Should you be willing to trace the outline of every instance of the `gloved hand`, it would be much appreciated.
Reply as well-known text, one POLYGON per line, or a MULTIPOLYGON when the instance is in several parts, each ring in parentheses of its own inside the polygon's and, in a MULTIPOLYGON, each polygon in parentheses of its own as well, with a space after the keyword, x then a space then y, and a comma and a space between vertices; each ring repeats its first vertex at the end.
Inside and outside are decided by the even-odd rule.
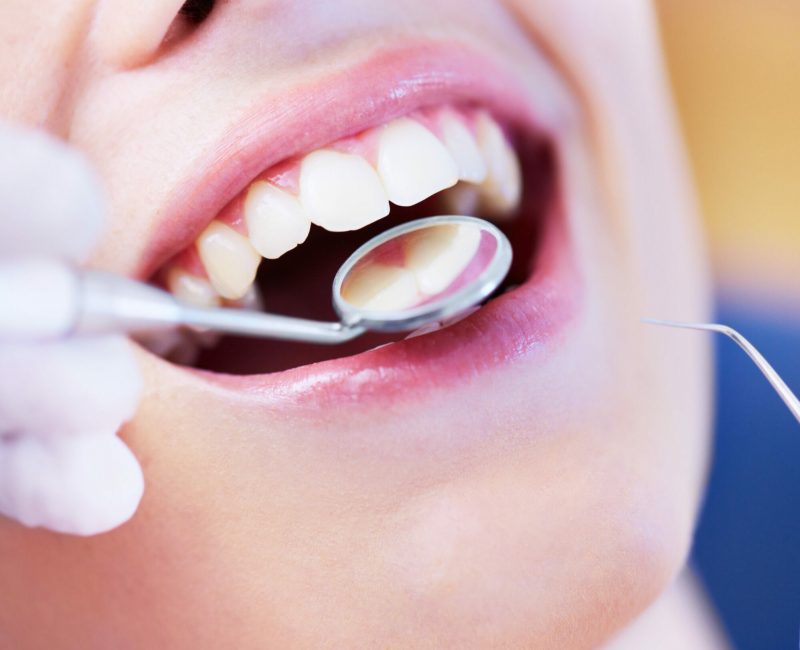
MULTIPOLYGON (((141 379, 130 342, 120 336, 73 339, 36 344, 4 339, 0 332, 0 513, 25 525, 69 534, 92 535, 111 530, 128 520, 137 509, 143 490, 143 477, 138 461, 116 434, 123 423, 134 415, 141 391, 141 379)), ((0 273, 14 273, 20 262, 36 258, 56 259, 77 264, 84 261, 99 237, 104 215, 98 184, 80 155, 47 135, 0 125, 0 273)), ((47 301, 54 297, 31 295, 31 301, 47 301)))

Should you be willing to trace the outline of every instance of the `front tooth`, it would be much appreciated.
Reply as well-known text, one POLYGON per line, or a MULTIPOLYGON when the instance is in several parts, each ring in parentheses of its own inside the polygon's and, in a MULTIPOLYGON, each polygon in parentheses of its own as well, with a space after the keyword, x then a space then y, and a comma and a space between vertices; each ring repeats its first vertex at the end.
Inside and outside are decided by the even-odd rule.
POLYGON ((422 236, 410 238, 406 246, 406 267, 414 272, 421 292, 430 296, 438 294, 448 288, 461 274, 474 258, 479 246, 481 235, 480 230, 471 226, 449 224, 426 230, 422 236))
POLYGON ((456 162, 458 167, 460 179, 471 183, 481 183, 487 178, 488 168, 475 137, 459 117, 449 110, 442 116, 440 124, 442 131, 442 138, 445 145, 456 162))
POLYGON ((174 268, 169 271, 166 282, 167 288, 179 301, 193 306, 206 308, 219 307, 222 298, 206 279, 193 275, 179 268, 174 268))
POLYGON ((213 221, 200 236, 197 241, 198 252, 213 287, 223 297, 230 300, 242 299, 254 281, 261 257, 247 238, 221 222, 213 221))
POLYGON ((496 215, 503 215, 514 211, 518 206, 521 198, 522 186, 520 163, 515 152, 508 142, 502 130, 492 117, 485 113, 481 113, 477 120, 476 127, 478 143, 488 166, 488 175, 481 187, 483 197, 489 210, 496 215))
POLYGON ((413 273, 401 267, 379 264, 375 263, 355 270, 342 288, 342 296, 346 302, 356 307, 367 310, 384 311, 390 311, 406 309, 417 304, 420 297, 417 290, 417 284, 413 273))
POLYGON ((264 181, 257 181, 249 188, 244 206, 244 215, 251 244, 265 258, 276 259, 305 241, 309 233, 311 224, 299 200, 290 194, 264 181))
POLYGON ((440 191, 456 184, 458 180, 458 168, 453 157, 435 135, 416 121, 408 118, 400 118, 387 125, 381 132, 378 147, 378 172, 391 202, 400 206, 408 206, 416 204, 440 191))
POLYGON ((318 150, 306 156, 301 163, 300 180, 300 200, 308 218, 314 223, 330 231, 339 232, 359 229, 389 214, 390 208, 386 193, 376 171, 360 156, 327 150, 318 150))

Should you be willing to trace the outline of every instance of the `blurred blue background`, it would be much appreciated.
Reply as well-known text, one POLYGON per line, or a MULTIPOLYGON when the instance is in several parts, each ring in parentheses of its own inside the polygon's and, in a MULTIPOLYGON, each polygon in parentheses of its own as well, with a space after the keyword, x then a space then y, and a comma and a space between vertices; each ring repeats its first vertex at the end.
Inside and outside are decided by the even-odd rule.
MULTIPOLYGON (((717 337, 717 413, 714 462, 711 471, 709 488, 695 543, 694 564, 704 582, 735 647, 744 650, 774 650, 797 647, 800 634, 800 427, 752 362, 735 344, 723 337, 717 337)), ((723 302, 717 319, 738 329, 758 347, 795 392, 800 392, 800 316, 723 302)))
MULTIPOLYGON (((700 195, 716 283, 720 293, 718 319, 739 329, 758 346, 794 389, 800 393, 800 0, 656 0, 669 69, 700 195)), ((736 648, 743 650, 797 649, 800 645, 800 475, 800 428, 750 361, 730 340, 718 340, 716 454, 694 551, 694 562, 736 648)))

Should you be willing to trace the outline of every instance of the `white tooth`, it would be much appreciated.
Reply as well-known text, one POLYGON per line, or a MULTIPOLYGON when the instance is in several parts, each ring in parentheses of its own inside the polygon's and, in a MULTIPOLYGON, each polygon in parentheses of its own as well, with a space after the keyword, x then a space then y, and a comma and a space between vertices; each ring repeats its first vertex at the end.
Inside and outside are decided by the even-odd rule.
POLYGON ((476 186, 465 183, 459 183, 454 187, 447 190, 442 194, 443 208, 447 214, 473 216, 477 216, 480 202, 480 191, 476 186))
POLYGON ((446 111, 442 117, 440 124, 442 131, 442 138, 445 145, 456 162, 458 167, 460 179, 471 183, 481 183, 486 179, 488 171, 487 165, 481 152, 476 139, 461 119, 451 111, 446 111))
POLYGON ((240 299, 246 294, 253 282, 262 258, 252 246, 247 238, 221 222, 213 221, 200 236, 197 241, 198 252, 213 287, 222 297, 232 300, 240 299))
POLYGON ((488 166, 488 175, 485 181, 481 186, 481 191, 487 207, 494 215, 502 215, 509 214, 517 208, 521 199, 522 185, 522 179, 520 165, 516 153, 508 142, 501 128, 488 114, 483 113, 478 116, 476 127, 478 143, 480 147, 488 166))
POLYGON ((481 234, 479 229, 469 226, 449 224, 426 230, 423 236, 409 238, 406 247, 406 267, 414 272, 421 292, 429 296, 437 294, 449 287, 467 267, 474 258, 480 243, 481 234))
POLYGON ((366 310, 387 311, 406 309, 418 303, 420 298, 418 292, 414 274, 401 267, 384 265, 375 263, 354 271, 342 289, 342 295, 345 300, 352 305, 366 310))
POLYGON ((265 258, 276 259, 305 241, 309 233, 311 222, 307 217, 299 200, 290 194, 264 181, 257 181, 249 188, 244 205, 244 215, 250 241, 254 248, 265 258))
POLYGON ((220 296, 208 280, 191 274, 179 268, 172 268, 167 275, 167 289, 180 301, 193 306, 207 308, 219 306, 221 301, 220 296))
POLYGON ((376 171, 365 159, 359 156, 327 150, 318 150, 306 156, 301 163, 300 180, 300 200, 310 221, 332 232, 357 230, 389 214, 390 208, 386 193, 376 171))
POLYGON ((400 206, 408 206, 416 204, 440 191, 456 184, 458 180, 458 168, 455 161, 441 141, 432 133, 419 123, 408 118, 401 118, 384 127, 380 135, 378 147, 378 172, 391 202, 400 206))

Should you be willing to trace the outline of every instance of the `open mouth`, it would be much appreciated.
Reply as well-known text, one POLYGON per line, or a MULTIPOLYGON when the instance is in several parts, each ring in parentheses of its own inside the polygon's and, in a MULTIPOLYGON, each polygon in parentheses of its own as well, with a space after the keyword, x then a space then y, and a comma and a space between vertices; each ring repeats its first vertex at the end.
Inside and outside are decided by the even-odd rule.
MULTIPOLYGON (((446 214, 482 217, 495 223, 509 238, 514 252, 514 264, 504 284, 482 307, 453 322, 432 324, 417 332, 397 334, 369 333, 346 344, 335 346, 252 339, 183 330, 143 342, 151 351, 172 362, 221 375, 262 375, 336 359, 365 357, 360 353, 379 348, 385 354, 399 353, 408 359, 409 346, 423 339, 432 358, 458 348, 441 336, 458 328, 473 335, 484 327, 478 324, 487 309, 538 284, 540 298, 555 299, 547 281, 553 274, 554 243, 562 238, 554 141, 542 130, 473 96, 425 97, 425 92, 406 110, 391 109, 388 120, 374 120, 366 129, 354 130, 347 124, 339 130, 347 135, 295 152, 254 173, 212 220, 201 223, 195 238, 151 273, 151 279, 187 303, 204 307, 225 306, 320 320, 337 321, 331 298, 331 284, 337 269, 360 244, 391 227, 418 218, 446 214)), ((546 326, 558 319, 541 299, 538 304, 527 304, 546 326)), ((500 331, 521 320, 518 313, 501 316, 500 331)), ((535 326, 528 332, 516 332, 528 340, 540 335, 535 326)), ((523 342, 507 342, 521 351, 523 342)), ((501 344, 494 354, 504 356, 501 344)), ((516 304, 529 301, 521 295, 516 304)))

